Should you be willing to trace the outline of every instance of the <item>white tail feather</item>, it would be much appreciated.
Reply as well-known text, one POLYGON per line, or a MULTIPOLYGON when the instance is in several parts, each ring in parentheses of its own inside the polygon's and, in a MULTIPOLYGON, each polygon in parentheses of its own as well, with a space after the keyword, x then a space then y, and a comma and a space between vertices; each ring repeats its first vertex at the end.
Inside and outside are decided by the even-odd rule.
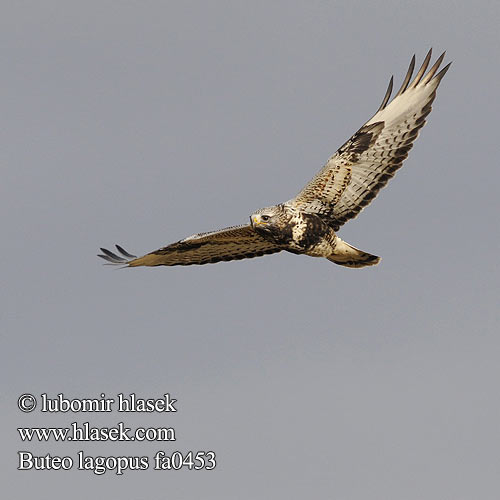
POLYGON ((379 257, 360 250, 347 243, 338 237, 337 238, 334 252, 328 259, 330 261, 343 266, 353 268, 358 268, 375 265, 379 263, 381 259, 379 257))

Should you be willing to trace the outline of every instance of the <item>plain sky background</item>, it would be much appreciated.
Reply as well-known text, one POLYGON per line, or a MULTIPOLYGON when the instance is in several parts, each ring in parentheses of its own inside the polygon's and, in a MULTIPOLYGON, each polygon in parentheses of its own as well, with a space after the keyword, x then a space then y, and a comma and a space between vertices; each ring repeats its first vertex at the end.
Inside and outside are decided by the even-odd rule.
POLYGON ((0 205, 2 254, 1 321, 1 484, 4 498, 80 499, 198 499, 495 500, 500 497, 499 232, 498 152, 500 5, 495 1, 341 2, 325 1, 3 2, 0 23, 1 166, 0 205), (378 109, 391 73, 399 86, 413 52, 420 63, 430 46, 454 63, 440 86, 431 115, 402 170, 366 211, 340 231, 341 238, 384 259, 377 268, 346 270, 321 259, 282 254, 240 262, 193 267, 119 270, 101 266, 97 247, 119 243, 139 255, 194 233, 246 222, 252 210, 293 197, 334 151, 378 109), (153 456, 157 450, 215 450, 218 466, 211 472, 132 472, 99 476, 83 471, 17 472, 17 449, 41 455, 140 455, 153 456), (19 412, 15 401, 22 392, 79 397, 115 396, 120 392, 158 398, 167 391, 178 399, 176 414, 137 415, 105 414, 53 415, 19 412), (122 419, 129 426, 173 426, 178 434, 176 443, 20 443, 16 427, 66 425, 73 421, 113 427, 122 419))

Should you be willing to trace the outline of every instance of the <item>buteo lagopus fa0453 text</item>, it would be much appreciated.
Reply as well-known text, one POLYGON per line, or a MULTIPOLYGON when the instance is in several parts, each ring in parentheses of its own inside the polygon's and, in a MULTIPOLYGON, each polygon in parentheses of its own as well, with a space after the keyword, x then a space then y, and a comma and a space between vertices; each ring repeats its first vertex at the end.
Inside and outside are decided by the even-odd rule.
POLYGON ((116 244, 120 256, 104 248, 99 256, 110 263, 131 267, 142 266, 165 266, 203 264, 257 257, 282 251, 324 258, 343 266, 358 268, 377 264, 380 258, 360 250, 343 241, 336 233, 345 222, 357 216, 362 209, 367 206, 401 166, 425 122, 436 94, 436 90, 451 64, 438 71, 444 56, 444 52, 426 74, 431 57, 430 50, 412 82, 411 80, 416 60, 414 55, 402 85, 390 103, 393 84, 392 76, 387 91, 376 114, 364 125, 333 155, 319 172, 295 198, 277 205, 257 210, 251 215, 249 224, 194 235, 140 257, 132 255, 116 244))

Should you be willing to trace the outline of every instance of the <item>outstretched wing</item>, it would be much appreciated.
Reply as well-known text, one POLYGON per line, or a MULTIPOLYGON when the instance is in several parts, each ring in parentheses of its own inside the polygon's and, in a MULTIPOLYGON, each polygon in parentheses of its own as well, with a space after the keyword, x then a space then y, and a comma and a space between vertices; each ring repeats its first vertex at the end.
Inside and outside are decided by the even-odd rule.
POLYGON ((164 247, 138 258, 130 254, 117 244, 116 246, 121 256, 101 247, 103 254, 97 255, 112 264, 124 265, 128 267, 145 266, 164 266, 203 264, 257 257, 281 251, 281 248, 266 240, 254 231, 250 225, 244 225, 226 228, 216 231, 196 234, 177 242, 164 247))
POLYGON ((425 75, 431 56, 432 50, 430 50, 414 80, 410 83, 415 64, 414 55, 403 83, 393 100, 389 103, 393 82, 392 76, 381 106, 376 114, 360 129, 331 157, 323 168, 296 197, 288 202, 306 212, 318 214, 327 223, 336 230, 348 220, 355 217, 378 193, 401 166, 431 110, 431 105, 435 97, 437 87, 447 71, 451 63, 446 66, 436 75, 445 53, 440 56, 430 70, 425 75))

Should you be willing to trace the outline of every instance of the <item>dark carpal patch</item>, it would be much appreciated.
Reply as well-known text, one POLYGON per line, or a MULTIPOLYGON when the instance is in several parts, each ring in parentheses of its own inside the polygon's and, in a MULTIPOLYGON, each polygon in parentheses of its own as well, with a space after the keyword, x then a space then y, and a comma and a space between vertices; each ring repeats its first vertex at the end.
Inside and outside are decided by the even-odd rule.
POLYGON ((348 158, 351 162, 355 162, 363 152, 369 149, 375 142, 384 127, 384 122, 382 121, 367 125, 366 125, 359 129, 338 151, 339 154, 348 156, 348 158))

